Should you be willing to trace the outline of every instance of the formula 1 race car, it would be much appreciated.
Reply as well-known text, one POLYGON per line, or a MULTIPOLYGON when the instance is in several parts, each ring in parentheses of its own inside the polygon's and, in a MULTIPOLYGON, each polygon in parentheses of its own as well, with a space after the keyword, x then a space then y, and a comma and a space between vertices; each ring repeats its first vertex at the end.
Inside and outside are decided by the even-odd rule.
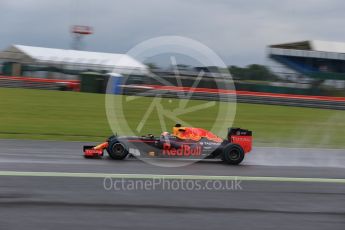
POLYGON ((220 159, 228 164, 237 165, 243 161, 245 154, 251 151, 252 147, 252 132, 241 128, 228 128, 227 139, 222 139, 209 131, 199 128, 187 127, 183 127, 179 124, 176 124, 171 135, 167 132, 163 132, 159 138, 149 134, 149 135, 140 137, 134 136, 120 136, 114 135, 110 137, 102 144, 95 146, 84 146, 84 158, 97 158, 102 157, 105 148, 112 159, 119 160, 125 159, 127 156, 157 158, 212 159, 220 159))

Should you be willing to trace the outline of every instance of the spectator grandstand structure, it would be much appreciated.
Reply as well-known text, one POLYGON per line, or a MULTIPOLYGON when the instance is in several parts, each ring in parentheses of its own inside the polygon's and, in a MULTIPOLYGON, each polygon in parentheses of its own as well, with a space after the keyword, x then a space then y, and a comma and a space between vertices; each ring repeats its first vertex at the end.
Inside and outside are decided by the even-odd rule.
POLYGON ((271 45, 268 48, 269 66, 274 73, 283 78, 302 83, 308 83, 319 82, 319 83, 331 85, 337 88, 343 88, 345 80, 345 43, 312 40, 310 41, 305 41, 281 44, 271 45))

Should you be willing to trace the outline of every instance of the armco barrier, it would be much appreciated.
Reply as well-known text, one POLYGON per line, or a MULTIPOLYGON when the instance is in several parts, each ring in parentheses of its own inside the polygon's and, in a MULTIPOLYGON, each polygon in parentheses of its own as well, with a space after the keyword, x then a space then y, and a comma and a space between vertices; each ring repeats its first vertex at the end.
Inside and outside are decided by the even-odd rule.
POLYGON ((68 90, 79 91, 80 85, 80 81, 78 80, 74 80, 52 79, 36 78, 26 77, 22 77, 4 76, 0 76, 0 87, 21 88, 45 89, 54 90, 68 90))
POLYGON ((163 97, 172 97, 187 98, 190 96, 186 94, 179 94, 179 92, 187 93, 193 91, 191 95, 191 99, 211 100, 230 101, 234 100, 234 96, 236 96, 237 102, 246 103, 265 104, 280 105, 304 107, 319 108, 330 109, 345 110, 345 97, 310 96, 302 95, 280 94, 268 93, 254 92, 216 89, 196 88, 170 86, 150 85, 125 85, 124 88, 123 93, 129 95, 137 94, 145 96, 153 96, 160 95, 163 97))
MULTIPOLYGON (((193 91, 191 95, 191 99, 230 101, 234 99, 231 95, 236 96, 237 101, 244 103, 266 104, 291 106, 308 107, 330 109, 345 110, 345 97, 339 97, 315 96, 268 93, 260 92, 240 91, 217 89, 199 88, 181 87, 156 85, 132 84, 132 85, 123 85, 123 93, 128 95, 139 94, 145 96, 155 96, 158 94, 164 97, 183 97, 188 98, 187 94, 177 94, 177 92, 181 92, 185 93, 193 91)), ((80 87, 80 83, 79 80, 46 79, 39 78, 19 77, 0 76, 0 87, 29 88, 60 90, 70 90, 79 91, 80 87)))

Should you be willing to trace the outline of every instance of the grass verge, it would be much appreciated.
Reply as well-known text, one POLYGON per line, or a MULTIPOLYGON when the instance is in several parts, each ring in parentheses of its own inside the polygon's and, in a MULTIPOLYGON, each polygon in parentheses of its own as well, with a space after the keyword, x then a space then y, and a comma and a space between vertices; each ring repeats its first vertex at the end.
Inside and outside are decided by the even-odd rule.
MULTIPOLYGON (((105 112, 105 96, 101 94, 96 94, 40 90, 0 88, 0 138, 29 139, 60 140, 91 141, 102 141, 111 134, 105 112)), ((239 103, 237 107, 237 111, 233 126, 246 128, 254 130, 255 145, 302 147, 316 147, 345 148, 344 140, 345 134, 345 111, 265 105, 259 105, 239 103)), ((121 101, 126 115, 122 118, 124 123, 125 119, 132 130, 137 130, 140 123, 151 103, 154 98, 140 97, 130 101, 124 96, 114 96, 115 101, 121 101)), ((227 120, 215 120, 218 108, 226 105, 226 102, 216 103, 213 108, 208 107, 198 111, 180 115, 179 119, 199 127, 210 128, 214 125, 220 124, 225 127, 218 127, 226 131, 227 125, 227 120)), ((161 132, 159 112, 153 111, 143 127, 134 134, 141 134, 152 133, 157 135, 161 132)), ((163 105, 165 111, 174 111, 182 101, 176 99, 160 99, 160 104, 163 105)), ((187 103, 189 107, 200 105, 206 101, 191 100, 187 103)), ((170 130, 175 121, 168 118, 164 118, 167 129, 170 130)))

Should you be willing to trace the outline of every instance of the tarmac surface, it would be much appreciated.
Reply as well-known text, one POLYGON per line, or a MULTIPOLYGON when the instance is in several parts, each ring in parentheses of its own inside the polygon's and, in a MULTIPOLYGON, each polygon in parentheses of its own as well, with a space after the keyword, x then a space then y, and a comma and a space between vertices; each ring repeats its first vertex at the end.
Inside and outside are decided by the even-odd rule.
POLYGON ((123 161, 115 161, 105 157, 101 159, 83 159, 82 154, 82 145, 90 143, 72 142, 5 140, 0 140, 0 229, 164 229, 299 229, 345 229, 345 150, 329 149, 265 148, 255 148, 240 166, 231 166, 215 161, 200 162, 181 167, 159 167, 134 159, 127 159, 123 161))

